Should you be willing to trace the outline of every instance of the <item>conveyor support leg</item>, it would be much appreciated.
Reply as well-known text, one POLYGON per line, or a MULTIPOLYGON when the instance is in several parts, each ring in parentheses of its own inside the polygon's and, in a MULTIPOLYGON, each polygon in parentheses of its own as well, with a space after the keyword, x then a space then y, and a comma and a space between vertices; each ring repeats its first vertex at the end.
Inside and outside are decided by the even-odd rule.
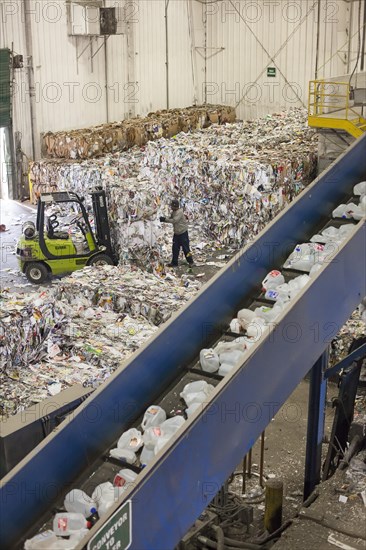
POLYGON ((328 362, 328 350, 326 350, 314 365, 310 372, 310 385, 309 390, 308 415, 306 453, 304 491, 304 500, 306 500, 320 481, 321 469, 321 458, 323 437, 327 381, 324 377, 324 371, 326 370, 328 362))

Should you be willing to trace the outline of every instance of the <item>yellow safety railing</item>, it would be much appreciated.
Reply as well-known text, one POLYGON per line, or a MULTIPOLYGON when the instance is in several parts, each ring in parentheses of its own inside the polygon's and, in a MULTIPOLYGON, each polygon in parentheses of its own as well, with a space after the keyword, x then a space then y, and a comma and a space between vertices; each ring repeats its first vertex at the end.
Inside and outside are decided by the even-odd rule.
POLYGON ((346 131, 355 137, 359 137, 366 129, 366 121, 354 107, 351 97, 352 90, 349 82, 343 82, 320 80, 314 80, 309 82, 308 119, 309 126, 320 128, 327 128, 338 129, 346 131))

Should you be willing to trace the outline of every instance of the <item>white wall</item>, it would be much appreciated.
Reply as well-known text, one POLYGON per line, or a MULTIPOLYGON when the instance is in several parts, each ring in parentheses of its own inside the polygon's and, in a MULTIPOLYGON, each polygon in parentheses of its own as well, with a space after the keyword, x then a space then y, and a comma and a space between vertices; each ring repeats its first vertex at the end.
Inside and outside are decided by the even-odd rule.
POLYGON ((136 115, 144 115, 151 111, 168 107, 183 107, 196 102, 224 103, 236 106, 239 118, 249 119, 292 106, 307 105, 308 81, 315 76, 317 33, 319 27, 318 77, 326 77, 344 74, 354 66, 357 50, 358 7, 360 0, 349 3, 342 0, 320 0, 320 22, 318 26, 318 0, 225 0, 204 4, 203 0, 105 0, 105 5, 123 9, 127 32, 118 36, 92 38, 68 36, 66 0, 0 0, 0 47, 9 47, 24 55, 25 67, 15 72, 14 127, 23 134, 22 148, 32 158, 32 132, 28 75, 32 65, 34 81, 34 137, 36 158, 40 157, 40 137, 43 132, 85 127, 136 115), (267 66, 276 67, 276 78, 267 78, 267 66), (166 40, 165 11, 168 15, 168 45, 166 40), (352 36, 350 52, 348 52, 348 33, 352 36), (166 45, 168 46, 168 72, 166 68, 166 45))
MULTIPOLYGON (((136 115, 145 115, 152 110, 167 108, 165 17, 165 0, 106 0, 105 5, 124 9, 121 16, 126 18, 127 34, 110 36, 107 41, 102 37, 77 37, 68 35, 66 0, 0 0, 0 47, 13 47, 15 52, 23 54, 27 65, 32 65, 34 78, 34 114, 35 157, 40 157, 40 137, 43 132, 75 128, 83 128, 136 115), (30 32, 29 51, 26 47, 26 31, 28 21, 30 32)), ((191 44, 187 14, 190 0, 170 0, 168 8, 169 94, 169 107, 189 106, 194 100, 191 65, 191 44)), ((28 82, 28 67, 15 72, 20 91, 14 102, 14 127, 24 135, 23 146, 28 156, 32 157, 30 113, 30 96, 28 82)))
MULTIPOLYGON (((341 75, 347 73, 347 44, 350 25, 350 12, 352 8, 353 32, 358 28, 358 8, 360 0, 348 3, 343 0, 320 0, 320 18, 318 14, 318 0, 272 0, 252 1, 225 0, 202 7, 207 21, 207 102, 227 103, 236 106, 238 116, 243 119, 250 119, 293 106, 307 106, 308 94, 308 81, 315 78, 317 43, 317 33, 319 28, 318 67, 318 78, 327 78, 332 75, 341 75), (276 67, 276 78, 267 76, 267 67, 276 67)), ((357 36, 353 36, 351 49, 355 52, 357 36)))

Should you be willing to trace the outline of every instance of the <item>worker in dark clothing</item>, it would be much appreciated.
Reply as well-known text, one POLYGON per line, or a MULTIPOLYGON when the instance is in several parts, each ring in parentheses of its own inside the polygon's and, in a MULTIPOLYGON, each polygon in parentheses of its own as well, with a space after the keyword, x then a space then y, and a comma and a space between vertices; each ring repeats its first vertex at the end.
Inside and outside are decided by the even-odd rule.
POLYGON ((174 233, 172 249, 172 260, 168 267, 177 267, 180 250, 182 248, 187 261, 190 266, 194 266, 193 258, 190 249, 187 220, 182 209, 179 208, 179 202, 177 199, 173 199, 171 203, 172 212, 170 218, 160 217, 160 222, 173 224, 174 233))

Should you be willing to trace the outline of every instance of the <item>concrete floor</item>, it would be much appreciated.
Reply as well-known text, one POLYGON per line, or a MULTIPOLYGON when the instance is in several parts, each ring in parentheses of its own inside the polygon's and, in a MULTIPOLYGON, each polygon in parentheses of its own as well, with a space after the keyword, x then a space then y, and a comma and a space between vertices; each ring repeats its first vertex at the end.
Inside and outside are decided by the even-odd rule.
POLYGON ((36 215, 36 207, 9 200, 0 200, 0 224, 6 225, 6 232, 0 232, 0 247, 1 251, 0 274, 0 290, 7 288, 16 291, 20 291, 26 289, 25 285, 30 286, 25 277, 19 272, 18 265, 15 253, 17 241, 21 233, 23 223, 29 220, 35 221, 36 215))

